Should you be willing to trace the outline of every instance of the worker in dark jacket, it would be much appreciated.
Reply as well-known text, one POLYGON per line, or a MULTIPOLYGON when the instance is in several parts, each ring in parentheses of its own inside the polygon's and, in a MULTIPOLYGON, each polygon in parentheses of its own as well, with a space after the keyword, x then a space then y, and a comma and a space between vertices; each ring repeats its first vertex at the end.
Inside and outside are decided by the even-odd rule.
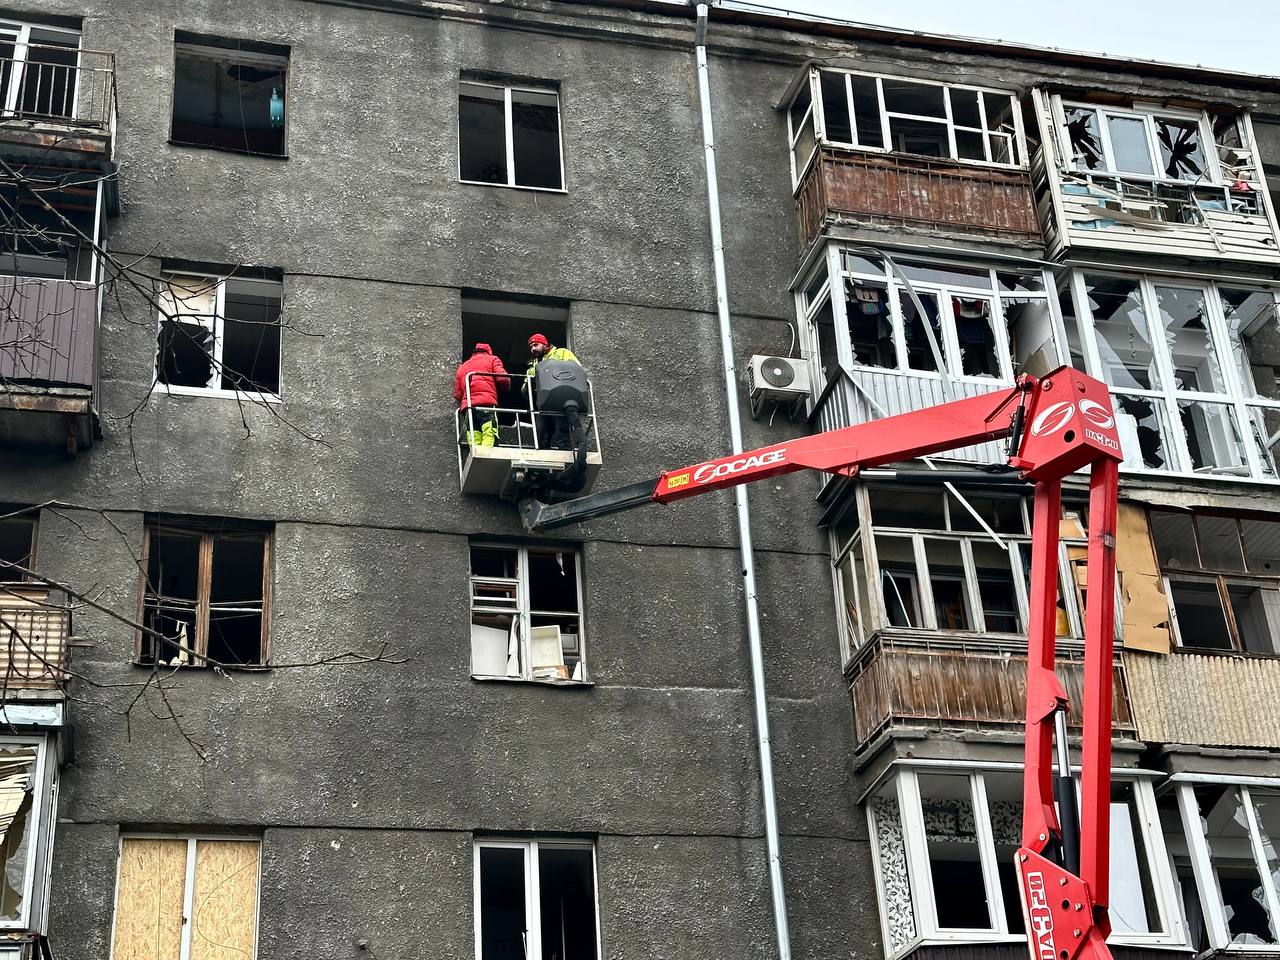
POLYGON ((496 409, 499 405, 499 391, 510 390, 511 380, 500 359, 493 355, 490 345, 486 343, 477 343, 470 358, 459 366, 455 374, 454 395, 462 411, 473 410, 470 419, 472 429, 466 429, 466 441, 474 447, 491 447, 495 445, 498 433, 498 423, 496 409))
MULTIPOLYGON (((536 398, 534 380, 538 364, 545 360, 568 361, 581 364, 575 354, 567 348, 553 346, 546 336, 540 333, 535 333, 527 340, 531 355, 522 389, 535 390, 532 395, 536 398)), ((540 444, 555 449, 567 450, 572 448, 569 429, 566 419, 563 415, 551 414, 538 414, 538 435, 540 444)))

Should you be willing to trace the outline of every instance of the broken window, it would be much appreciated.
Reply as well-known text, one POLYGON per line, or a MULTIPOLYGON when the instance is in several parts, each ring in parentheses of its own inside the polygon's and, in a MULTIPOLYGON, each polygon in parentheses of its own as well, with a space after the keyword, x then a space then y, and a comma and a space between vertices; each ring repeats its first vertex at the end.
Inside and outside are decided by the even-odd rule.
POLYGON ((1280 926, 1277 922, 1275 855, 1272 851, 1273 837, 1280 839, 1280 825, 1276 818, 1276 791, 1224 784, 1194 784, 1180 787, 1190 791, 1199 822, 1191 827, 1202 831, 1203 845, 1215 889, 1208 897, 1202 889, 1202 898, 1216 900, 1213 906, 1220 908, 1226 943, 1233 945, 1272 945, 1280 943, 1280 926))
POLYGON ((34 564, 37 520, 34 515, 20 513, 9 508, 0 507, 0 583, 25 581, 29 577, 20 568, 31 570, 34 564))
POLYGON ((156 378, 171 393, 192 392, 273 397, 280 393, 282 283, 274 280, 169 273, 159 297, 160 308, 156 378))
POLYGON ((845 320, 855 366, 910 372, 938 373, 941 367, 951 378, 1012 379, 1016 361, 1019 368, 1050 370, 1059 365, 1050 303, 1040 274, 1002 271, 945 261, 901 260, 893 268, 882 260, 848 254, 843 255, 845 320))
POLYGON ((1150 511, 1151 529, 1173 614, 1174 635, 1180 645, 1186 648, 1280 654, 1280 521, 1161 511, 1150 511))
POLYGON ((818 91, 824 141, 839 146, 881 150, 969 162, 1015 165, 1022 163, 1016 101, 1010 93, 911 79, 870 75, 834 69, 813 70, 817 85, 803 84, 791 106, 791 132, 796 175, 802 174, 810 150, 809 133, 801 141, 802 119, 809 112, 813 89, 818 91))
POLYGON ((462 181, 538 189, 563 189, 563 174, 558 91, 554 89, 501 85, 465 80, 459 84, 459 177, 462 181))
POLYGON ((33 901, 42 896, 48 880, 47 873, 53 820, 51 806, 54 770, 47 752, 47 742, 7 737, 0 744, 0 912, 0 928, 29 929, 33 919, 33 901))
POLYGON ((286 81, 289 53, 288 46, 198 35, 178 31, 175 36, 175 70, 171 138, 174 143, 245 153, 273 156, 285 156, 286 81))
POLYGON ((233 520, 200 522, 160 519, 147 522, 143 558, 142 623, 146 630, 137 634, 138 663, 171 666, 246 665, 266 663, 270 570, 270 529, 233 520))
POLYGON ((579 552, 572 548, 475 543, 470 546, 471 625, 471 672, 474 677, 579 682, 587 680, 583 632, 579 552))
POLYGON ((1128 110, 1082 104, 1062 103, 1063 133, 1069 165, 1078 171, 1116 174, 1197 183, 1214 183, 1208 168, 1204 145, 1207 126, 1204 114, 1177 115, 1139 110, 1128 110))
POLYGON ((149 960, 177 960, 181 958, 248 957, 256 956, 261 841, 234 837, 179 837, 159 835, 124 835, 120 840, 112 955, 145 957, 149 960))
POLYGON ((62 120, 75 118, 79 59, 80 36, 77 31, 5 20, 0 22, 0 108, 0 116, 62 120))
POLYGON ((806 169, 810 160, 816 151, 817 141, 811 84, 803 83, 787 112, 789 143, 793 180, 797 182, 806 169))
MULTIPOLYGON (((872 525, 869 531, 857 527, 856 492, 828 524, 838 600, 842 610, 841 639, 847 657, 880 628, 896 628, 1017 635, 1025 632, 1029 599, 1029 506, 1021 497, 965 492, 963 501, 946 491, 869 483, 864 488, 872 525)), ((1080 637, 1083 591, 1072 586, 1071 550, 1084 554, 1084 533, 1077 525, 1074 532, 1064 526, 1060 564, 1058 636, 1080 637)))
POLYGON ((474 844, 477 900, 475 912, 479 960, 506 960, 511 957, 542 958, 546 960, 597 960, 598 944, 594 849, 590 842, 536 840, 530 841, 480 840, 474 844))
MULTIPOLYGON (((984 770, 901 764, 869 799, 878 892, 887 934, 888 956, 898 958, 922 943, 975 943, 1021 937, 1025 931, 1014 855, 1021 841, 1022 775, 1018 769, 984 770)), ((1180 943, 1183 933, 1164 919, 1178 916, 1163 900, 1171 880, 1161 835, 1149 826, 1155 819, 1155 800, 1149 782, 1115 773, 1110 808, 1113 853, 1110 861, 1112 943, 1180 943)))
POLYGON ((1207 282, 1157 282, 1154 278, 1077 273, 1075 303, 1081 336, 1091 335, 1097 356, 1095 372, 1112 387, 1126 467, 1271 479, 1277 475, 1272 450, 1280 440, 1280 400, 1259 391, 1255 365, 1270 358, 1269 346, 1277 337, 1273 292, 1222 288, 1207 282))

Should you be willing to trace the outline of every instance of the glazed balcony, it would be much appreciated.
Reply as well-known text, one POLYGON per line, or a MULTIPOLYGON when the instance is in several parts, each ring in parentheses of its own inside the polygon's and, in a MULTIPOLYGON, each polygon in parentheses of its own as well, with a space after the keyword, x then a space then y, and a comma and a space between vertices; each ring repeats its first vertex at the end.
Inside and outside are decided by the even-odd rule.
POLYGON ((806 248, 825 230, 834 226, 885 226, 926 228, 940 232, 982 237, 1021 244, 1039 244, 1041 237, 1030 176, 1027 170, 982 166, 918 156, 850 151, 823 145, 809 165, 796 192, 803 244, 806 248))

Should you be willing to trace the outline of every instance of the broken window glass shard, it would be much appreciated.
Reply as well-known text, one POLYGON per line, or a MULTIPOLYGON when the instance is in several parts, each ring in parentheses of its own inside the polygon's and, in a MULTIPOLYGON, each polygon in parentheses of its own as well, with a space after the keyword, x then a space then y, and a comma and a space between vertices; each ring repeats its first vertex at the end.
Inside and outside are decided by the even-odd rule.
POLYGON ((1106 161, 1102 145, 1097 110, 1075 106, 1065 106, 1066 127, 1074 165, 1078 169, 1090 171, 1106 169, 1106 161))

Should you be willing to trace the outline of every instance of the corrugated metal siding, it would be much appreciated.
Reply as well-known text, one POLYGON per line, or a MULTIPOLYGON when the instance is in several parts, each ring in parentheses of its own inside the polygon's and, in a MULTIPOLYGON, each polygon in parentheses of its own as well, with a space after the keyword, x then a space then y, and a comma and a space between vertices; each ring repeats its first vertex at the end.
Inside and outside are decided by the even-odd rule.
POLYGON ((48 602, 48 591, 29 592, 25 587, 9 587, 9 595, 0 596, 0 693, 22 689, 56 689, 64 679, 71 621, 69 609, 48 602))
POLYGON ((71 281, 25 278, 0 277, 0 380, 67 386, 92 387, 95 383, 97 347, 97 290, 93 284, 71 281))
POLYGON ((1165 655, 1126 652, 1125 663, 1133 712, 1139 738, 1148 742, 1280 748, 1280 712, 1274 708, 1280 693, 1280 659, 1218 655, 1175 654, 1165 655))

